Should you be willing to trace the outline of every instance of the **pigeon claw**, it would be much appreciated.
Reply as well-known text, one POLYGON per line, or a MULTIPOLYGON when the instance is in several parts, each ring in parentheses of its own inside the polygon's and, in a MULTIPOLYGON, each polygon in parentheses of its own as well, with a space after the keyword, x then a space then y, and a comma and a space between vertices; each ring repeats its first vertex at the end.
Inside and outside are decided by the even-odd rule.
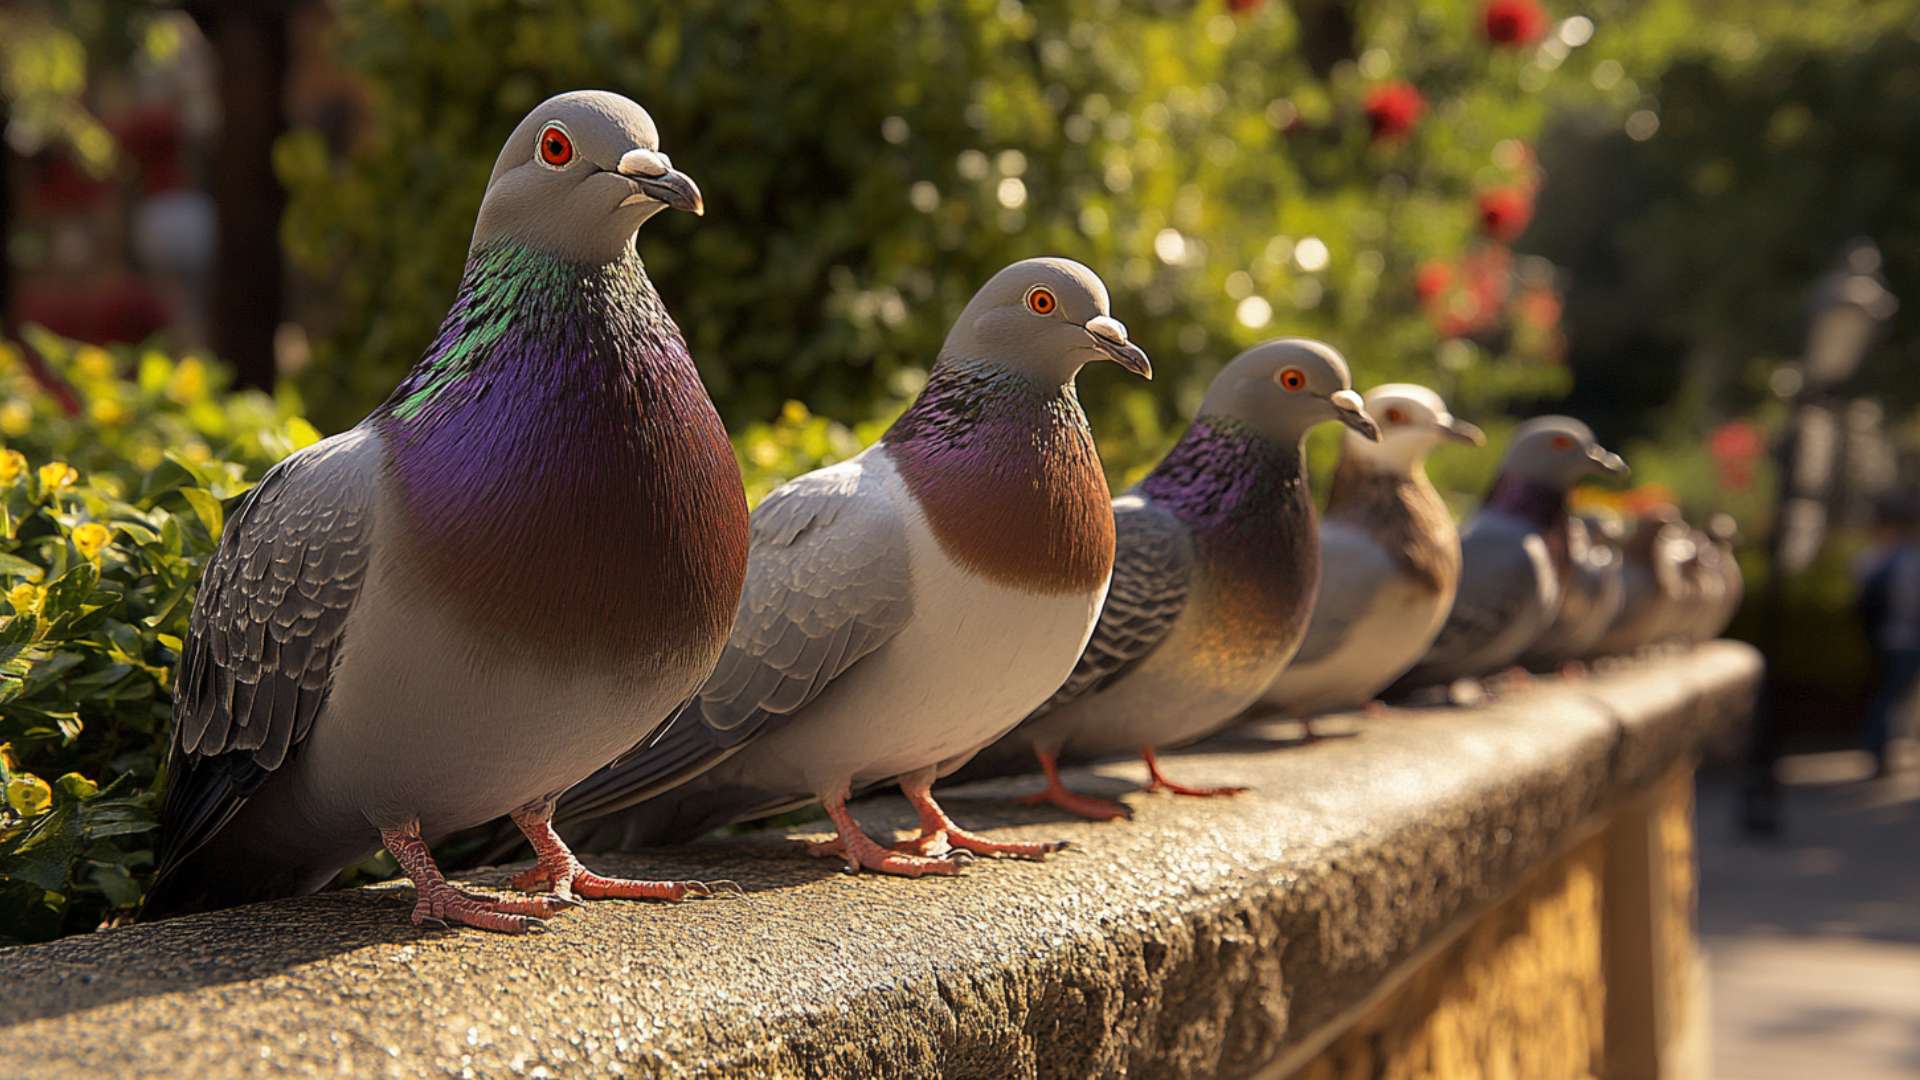
POLYGON ((891 845, 894 850, 927 856, 971 861, 971 855, 1000 855, 1039 860, 1066 847, 1066 841, 998 841, 959 828, 944 828, 891 845))
POLYGON ((1160 769, 1154 750, 1149 746, 1142 749, 1142 757, 1149 771, 1150 781, 1146 788, 1148 792, 1164 792, 1182 796, 1199 797, 1210 797, 1231 796, 1244 792, 1247 788, 1236 786, 1206 787, 1195 787, 1178 783, 1167 778, 1160 769))
POLYGON ((855 875, 865 869, 896 876, 915 878, 926 876, 952 876, 961 873, 962 864, 952 859, 921 856, 894 851, 881 846, 863 833, 855 833, 850 844, 837 835, 833 840, 812 842, 807 845, 808 854, 818 857, 841 857, 845 859, 845 872, 855 875))
POLYGON ((1116 801, 1082 794, 1060 786, 1052 786, 1041 792, 1020 797, 1016 800, 1023 805, 1051 805, 1075 815, 1089 820, 1108 821, 1130 818, 1132 811, 1126 805, 1116 801))
POLYGON ((411 916, 413 924, 440 929, 453 924, 508 934, 523 934, 538 928, 544 930, 545 924, 538 916, 529 913, 533 907, 532 902, 487 897, 466 892, 441 881, 422 889, 411 916))

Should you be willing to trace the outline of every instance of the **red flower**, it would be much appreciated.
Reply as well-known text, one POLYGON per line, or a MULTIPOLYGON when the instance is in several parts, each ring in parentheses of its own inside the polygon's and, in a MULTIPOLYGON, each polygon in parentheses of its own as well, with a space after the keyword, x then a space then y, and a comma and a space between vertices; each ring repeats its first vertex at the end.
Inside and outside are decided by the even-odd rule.
POLYGON ((1525 190, 1514 187, 1500 187, 1483 192, 1477 200, 1483 233, 1496 240, 1504 242, 1513 240, 1524 232, 1530 220, 1533 209, 1531 196, 1525 190))
POLYGON ((1515 301, 1516 316, 1524 323, 1542 329, 1550 329, 1559 323, 1562 312, 1562 302, 1552 289, 1538 286, 1524 290, 1515 301))
POLYGON ((1365 98, 1364 107, 1373 139, 1377 141, 1398 139, 1410 132, 1425 109, 1425 100, 1416 88, 1405 82, 1396 81, 1379 85, 1371 89, 1365 98))
POLYGON ((1227 0, 1227 6, 1234 14, 1244 14, 1254 11, 1263 5, 1264 0, 1227 0))
POLYGON ((1708 446, 1717 468, 1722 486, 1736 490, 1744 490, 1750 486, 1753 480, 1755 464, 1765 451, 1765 438, 1757 426, 1746 420, 1733 420, 1715 429, 1709 437, 1708 446))
POLYGON ((1415 288, 1416 296, 1423 302, 1431 302, 1446 292, 1453 283, 1453 268, 1445 262, 1433 261, 1424 264, 1416 271, 1415 288))
POLYGON ((1540 38, 1546 30, 1547 15, 1536 0, 1490 0, 1483 9, 1484 32, 1489 40, 1498 45, 1520 45, 1530 43, 1540 38))

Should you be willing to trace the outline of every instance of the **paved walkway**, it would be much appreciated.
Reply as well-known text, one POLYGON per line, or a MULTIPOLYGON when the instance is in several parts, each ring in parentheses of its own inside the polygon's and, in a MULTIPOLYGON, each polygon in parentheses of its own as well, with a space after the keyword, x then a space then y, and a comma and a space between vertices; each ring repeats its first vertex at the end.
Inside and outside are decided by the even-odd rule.
POLYGON ((1714 1075, 1721 1080, 1873 1080, 1920 1077, 1920 773, 1911 769, 1896 779, 1870 781, 1866 754, 1844 752, 1795 756, 1783 762, 1787 819, 1782 837, 1770 842, 1748 842, 1734 826, 1735 788, 1728 782, 1703 783, 1699 804, 1701 881, 1700 920, 1710 971, 1714 1075))

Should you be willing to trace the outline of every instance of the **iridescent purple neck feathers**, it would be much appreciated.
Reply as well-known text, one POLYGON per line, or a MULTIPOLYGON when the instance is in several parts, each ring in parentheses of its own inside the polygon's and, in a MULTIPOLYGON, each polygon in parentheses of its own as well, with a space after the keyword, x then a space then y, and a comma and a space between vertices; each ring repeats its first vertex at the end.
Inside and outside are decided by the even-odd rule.
POLYGON ((1565 489, 1509 472, 1502 472, 1496 479, 1484 503, 1487 508, 1498 509, 1546 530, 1563 524, 1567 514, 1565 489))
POLYGON ((1214 416, 1198 417, 1186 433, 1139 486, 1139 490, 1172 511, 1197 533, 1267 525, 1270 512, 1292 503, 1311 507, 1301 446, 1279 446, 1240 421, 1214 416))
POLYGON ((723 642, 744 575, 747 519, 739 474, 726 435, 682 339, 634 253, 605 266, 585 266, 505 246, 475 253, 434 345, 372 418, 388 450, 388 475, 402 507, 421 581, 480 625, 511 626, 527 650, 631 656, 637 651, 707 651, 723 642))
POLYGON ((1175 514, 1190 529, 1195 547, 1195 570, 1207 588, 1214 618, 1258 653, 1290 649, 1304 633, 1319 572, 1319 539, 1301 445, 1278 445, 1237 420, 1202 415, 1136 490, 1175 514))
POLYGON ((1050 387, 1016 372, 985 363, 942 358, 919 397, 880 440, 925 515, 944 552, 971 571, 1004 584, 1039 593, 1086 593, 1104 586, 1112 570, 1115 541, 1110 495, 1092 436, 1072 383, 1050 387))

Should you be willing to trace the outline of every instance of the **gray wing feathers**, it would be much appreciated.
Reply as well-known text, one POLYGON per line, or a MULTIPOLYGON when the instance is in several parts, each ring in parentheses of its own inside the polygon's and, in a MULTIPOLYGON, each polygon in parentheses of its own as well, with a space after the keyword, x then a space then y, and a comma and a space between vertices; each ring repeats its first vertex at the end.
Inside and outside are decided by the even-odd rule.
POLYGON ((1150 654, 1169 633, 1186 604, 1192 571, 1193 549, 1188 529, 1170 512, 1131 494, 1115 501, 1117 545, 1115 566, 1109 591, 1091 639, 1067 681, 1031 715, 1040 716, 1106 686, 1150 654))
MULTIPOLYGON (((837 678, 887 642, 907 624, 912 612, 911 576, 904 527, 880 473, 855 460, 798 478, 770 494, 753 512, 748 576, 727 646, 707 683, 659 734, 566 792, 556 814, 564 822, 583 822, 622 812, 701 776, 739 750, 768 726, 794 716, 837 678)), ((639 821, 673 818, 671 811, 631 810, 635 830, 639 821)), ((593 835, 640 835, 611 825, 593 835)))
POLYGON ((1474 653, 1507 630, 1516 620, 1537 618, 1549 601, 1544 592, 1552 587, 1542 579, 1536 556, 1545 558, 1544 542, 1532 536, 1537 553, 1529 549, 1528 536, 1497 525, 1468 532, 1462 539, 1463 557, 1462 576, 1450 614, 1427 657, 1422 661, 1421 668, 1471 664, 1474 653))
POLYGON ((912 614, 911 576, 903 522, 873 472, 850 463, 800 478, 770 495, 753 516, 749 573, 730 640, 716 668, 693 703, 706 727, 735 741, 747 737, 773 717, 791 715, 816 698, 836 678, 899 633, 912 614))
POLYGON ((1379 545, 1358 531, 1336 523, 1325 523, 1321 530, 1321 572, 1309 628, 1302 644, 1290 662, 1290 667, 1300 668, 1326 657, 1348 641, 1357 623, 1372 610, 1378 590, 1398 571, 1379 545))
POLYGON ((346 620, 370 558, 373 527, 373 472, 365 467, 368 451, 378 452, 370 435, 354 431, 322 443, 278 465, 244 498, 204 575, 194 607, 175 705, 177 750, 199 758, 249 750, 254 765, 269 771, 280 767, 291 748, 307 736, 324 700, 346 620))

